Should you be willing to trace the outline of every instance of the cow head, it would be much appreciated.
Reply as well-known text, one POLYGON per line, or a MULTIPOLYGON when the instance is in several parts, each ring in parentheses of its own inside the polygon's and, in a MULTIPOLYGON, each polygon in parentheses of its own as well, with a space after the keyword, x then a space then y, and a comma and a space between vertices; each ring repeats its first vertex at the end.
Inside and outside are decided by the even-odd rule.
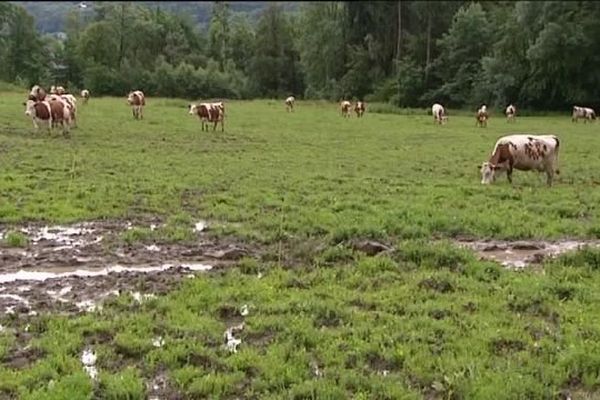
POLYGON ((483 162, 480 168, 481 178, 482 176, 481 184, 489 184, 495 181, 495 176, 497 171, 501 169, 501 166, 491 164, 490 162, 483 162))
POLYGON ((32 100, 28 100, 22 104, 25 106, 25 115, 30 117, 34 115, 34 109, 36 102, 32 100))
POLYGON ((127 103, 130 105, 133 105, 134 101, 134 94, 135 96, 134 92, 129 92, 128 95, 127 99, 127 103))
POLYGON ((197 113, 197 108, 198 106, 194 104, 189 104, 188 109, 189 107, 189 114, 191 114, 192 115, 197 113))

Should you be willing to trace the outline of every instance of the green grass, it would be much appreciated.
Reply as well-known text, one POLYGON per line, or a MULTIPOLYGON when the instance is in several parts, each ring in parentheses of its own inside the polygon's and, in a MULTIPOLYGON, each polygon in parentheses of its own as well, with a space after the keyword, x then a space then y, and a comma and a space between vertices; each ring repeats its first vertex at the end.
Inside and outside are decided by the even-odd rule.
POLYGON ((352 236, 417 237, 468 235, 510 238, 579 236, 598 236, 600 190, 595 172, 600 163, 593 150, 600 142, 598 125, 572 124, 569 117, 520 118, 515 125, 508 125, 503 118, 492 118, 487 129, 475 127, 474 118, 457 116, 446 126, 435 126, 428 115, 402 116, 368 113, 364 119, 343 120, 335 104, 299 102, 295 113, 288 114, 277 101, 228 102, 226 133, 201 132, 198 120, 186 113, 186 100, 149 99, 144 121, 134 121, 123 99, 95 98, 86 106, 80 105, 80 128, 73 130, 73 139, 49 138, 43 133, 33 133, 33 127, 23 114, 22 95, 4 93, 0 102, 0 220, 8 222, 43 219, 65 222, 93 218, 150 215, 170 216, 178 214, 230 222, 227 233, 264 243, 287 237, 327 236, 335 240, 352 236), (478 166, 487 158, 498 136, 514 132, 555 133, 561 137, 560 176, 555 187, 547 189, 544 176, 533 173, 515 173, 515 185, 511 187, 503 176, 497 184, 489 187, 480 185, 478 166))
POLYGON ((446 126, 435 126, 428 114, 401 115, 369 113, 362 119, 343 120, 335 103, 299 102, 293 115, 277 101, 227 102, 225 132, 201 132, 198 120, 187 114, 187 100, 148 99, 144 121, 134 121, 124 99, 93 98, 87 106, 80 106, 79 125, 70 139, 35 133, 22 111, 22 94, 4 93, 0 98, 0 219, 9 224, 32 220, 63 222, 101 218, 163 217, 168 223, 155 231, 139 228, 121 234, 125 242, 194 241, 190 228, 197 219, 221 222, 208 233, 261 245, 283 243, 284 258, 297 260, 291 269, 272 262, 247 259, 226 270, 185 281, 180 289, 138 305, 129 295, 109 301, 101 311, 75 318, 55 315, 0 317, 1 324, 17 329, 0 333, 0 398, 45 399, 71 398, 142 399, 148 394, 146 384, 165 370, 171 390, 184 398, 315 399, 555 399, 562 388, 597 397, 600 384, 600 328, 598 324, 600 252, 587 249, 545 265, 543 272, 511 272, 446 243, 430 243, 431 237, 529 238, 600 237, 600 222, 598 178, 600 139, 598 125, 571 124, 569 116, 525 117, 510 126, 500 117, 490 119, 487 129, 477 128, 473 117, 456 115, 446 126), (503 177, 494 185, 482 187, 477 167, 485 160, 498 137, 509 132, 556 133, 561 139, 560 175, 554 187, 546 188, 544 176, 516 171, 512 187, 503 177), (239 352, 231 355, 223 347, 223 333, 232 312, 247 303, 250 307, 239 352), (396 249, 385 256, 368 257, 349 246, 352 239, 379 238, 396 249), (78 359, 88 344, 98 353, 99 380, 93 384, 85 374, 78 359), (27 344, 38 356, 22 369, 10 365, 10 355, 27 344), (31 338, 16 336, 29 322, 31 338), (152 339, 162 335, 166 345, 154 348, 152 339), (323 373, 315 377, 314 363, 323 373))

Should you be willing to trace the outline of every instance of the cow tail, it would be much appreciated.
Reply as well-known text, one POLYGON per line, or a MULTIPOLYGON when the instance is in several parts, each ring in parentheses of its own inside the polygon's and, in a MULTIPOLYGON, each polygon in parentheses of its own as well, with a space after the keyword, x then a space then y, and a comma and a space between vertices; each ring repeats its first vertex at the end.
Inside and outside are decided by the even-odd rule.
POLYGON ((560 140, 555 135, 554 140, 556 141, 555 158, 555 173, 558 175, 560 175, 560 171, 558 165, 558 156, 560 145, 560 140))

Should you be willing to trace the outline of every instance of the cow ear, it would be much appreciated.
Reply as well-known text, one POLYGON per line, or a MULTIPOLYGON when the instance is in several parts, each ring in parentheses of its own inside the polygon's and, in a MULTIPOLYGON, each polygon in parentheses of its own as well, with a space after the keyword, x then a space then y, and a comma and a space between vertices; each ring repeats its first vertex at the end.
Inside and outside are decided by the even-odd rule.
POLYGON ((21 104, 24 106, 27 104, 24 102, 21 104))
POLYGON ((499 170, 500 168, 500 166, 495 165, 491 167, 493 168, 491 169, 495 170, 499 170))

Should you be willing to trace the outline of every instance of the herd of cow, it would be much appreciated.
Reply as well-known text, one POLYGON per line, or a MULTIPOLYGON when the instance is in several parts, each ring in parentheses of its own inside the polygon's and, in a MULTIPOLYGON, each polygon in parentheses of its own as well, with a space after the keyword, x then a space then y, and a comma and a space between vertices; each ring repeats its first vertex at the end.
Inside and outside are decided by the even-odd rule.
MULTIPOLYGON (((572 115, 572 122, 576 122, 580 119, 584 119, 584 122, 592 121, 596 119, 595 111, 591 108, 585 107, 573 106, 572 115)), ((434 119, 434 123, 441 124, 447 122, 448 118, 446 109, 440 104, 437 103, 432 106, 432 114, 434 119)), ((484 104, 476 111, 476 126, 486 127, 489 116, 486 105, 484 104)), ((504 111, 508 122, 514 122, 516 117, 517 112, 516 108, 513 104, 509 104, 504 111)))
MULTIPOLYGON (((546 172, 548 186, 552 185, 554 174, 559 174, 558 164, 559 138, 554 135, 535 135, 519 134, 505 136, 498 139, 489 159, 478 167, 482 176, 481 184, 488 184, 494 181, 498 173, 505 171, 508 179, 512 184, 512 173, 514 169, 526 171, 533 170, 546 172)), ((31 117, 35 128, 39 128, 40 123, 47 124, 49 132, 53 127, 62 126, 64 135, 69 134, 69 128, 76 125, 77 99, 60 86, 52 86, 49 95, 39 85, 32 88, 25 105, 26 109, 25 114, 31 117)), ((223 102, 188 104, 189 115, 197 115, 201 122, 201 131, 208 130, 209 123, 213 123, 213 132, 220 121, 222 131, 224 131, 225 106, 223 102)), ((138 89, 128 93, 127 102, 132 108, 133 118, 143 120, 143 108, 146 104, 144 93, 138 89)), ((582 119, 586 122, 596 119, 595 110, 585 107, 573 106, 572 122, 582 119)), ((432 106, 433 123, 442 124, 448 121, 446 109, 437 103, 432 106)), ((476 126, 486 127, 489 116, 486 105, 482 105, 476 112, 476 126)), ((504 110, 508 122, 515 121, 517 111, 515 106, 511 104, 504 110)), ((353 104, 345 99, 340 104, 342 116, 348 118, 353 104)), ((365 102, 357 101, 354 106, 357 117, 362 117, 366 109, 365 102)), ((287 112, 294 112, 295 98, 291 96, 284 101, 287 112)), ((85 105, 91 96, 88 90, 81 90, 81 97, 85 105)))

